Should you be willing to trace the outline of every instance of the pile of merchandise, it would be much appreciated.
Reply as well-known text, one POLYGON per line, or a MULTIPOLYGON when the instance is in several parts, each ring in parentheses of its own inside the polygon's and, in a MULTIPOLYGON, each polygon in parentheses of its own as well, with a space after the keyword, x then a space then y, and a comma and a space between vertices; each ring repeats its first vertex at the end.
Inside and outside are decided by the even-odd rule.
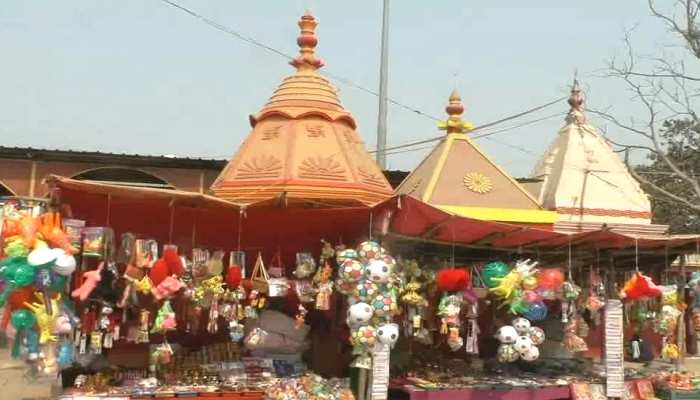
POLYGON ((286 379, 276 379, 267 389, 265 393, 265 398, 271 400, 353 400, 354 396, 348 387, 348 383, 346 380, 334 379, 327 380, 317 375, 310 374, 298 378, 286 379))

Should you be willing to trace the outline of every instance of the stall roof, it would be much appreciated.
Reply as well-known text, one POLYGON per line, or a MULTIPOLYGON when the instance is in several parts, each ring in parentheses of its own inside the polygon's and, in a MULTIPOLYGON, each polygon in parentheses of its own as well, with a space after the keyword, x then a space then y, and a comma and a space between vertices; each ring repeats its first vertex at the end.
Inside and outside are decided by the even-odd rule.
POLYGON ((376 206, 375 213, 381 212, 392 215, 385 233, 400 238, 412 240, 437 242, 482 248, 513 250, 526 249, 555 250, 568 248, 569 245, 578 248, 588 247, 601 250, 612 249, 632 249, 637 248, 641 250, 694 248, 700 240, 700 235, 634 235, 618 232, 611 228, 604 228, 599 230, 576 233, 553 232, 551 225, 513 224, 480 220, 459 216, 437 208, 407 195, 400 195, 392 198, 376 206))
POLYGON ((135 199, 143 199, 167 201, 176 203, 180 206, 186 206, 206 208, 219 208, 240 209, 241 205, 212 196, 200 193, 184 191, 141 187, 134 187, 93 182, 77 180, 55 175, 48 175, 45 180, 48 185, 65 189, 94 194, 110 195, 135 199))

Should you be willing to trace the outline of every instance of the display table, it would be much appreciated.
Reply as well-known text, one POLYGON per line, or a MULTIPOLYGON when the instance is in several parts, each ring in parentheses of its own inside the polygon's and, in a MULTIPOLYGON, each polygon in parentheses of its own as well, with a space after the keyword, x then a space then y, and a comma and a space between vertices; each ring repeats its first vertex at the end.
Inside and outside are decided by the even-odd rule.
POLYGON ((401 387, 395 387, 394 389, 403 391, 409 395, 410 400, 567 400, 571 398, 571 394, 569 386, 552 386, 536 388, 492 389, 482 388, 458 389, 434 390, 429 390, 421 389, 411 385, 406 385, 401 387))
POLYGON ((58 398, 61 400, 125 400, 148 399, 170 400, 181 399, 212 400, 212 399, 221 400, 262 400, 265 393, 257 391, 245 391, 243 392, 225 392, 203 393, 180 393, 176 394, 166 393, 160 393, 153 395, 136 395, 132 396, 124 395, 92 395, 66 394, 58 398))

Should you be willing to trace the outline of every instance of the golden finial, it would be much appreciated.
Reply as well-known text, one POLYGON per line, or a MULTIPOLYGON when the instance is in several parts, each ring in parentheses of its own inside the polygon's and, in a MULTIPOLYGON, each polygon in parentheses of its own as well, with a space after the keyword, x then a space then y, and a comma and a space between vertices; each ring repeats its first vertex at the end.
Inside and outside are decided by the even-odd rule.
POLYGON ((318 43, 318 40, 315 34, 315 29, 318 24, 309 10, 307 10, 298 23, 301 32, 297 39, 297 43, 300 48, 300 54, 289 63, 296 67, 299 72, 310 72, 315 71, 324 65, 322 60, 316 57, 315 52, 315 48, 318 43))
POLYGON ((585 100, 580 88, 579 83, 575 76, 572 86, 571 90, 571 94, 568 100, 568 104, 570 105, 570 110, 565 119, 567 123, 575 123, 580 125, 586 123, 586 117, 583 111, 584 100, 585 100))
POLYGON ((439 129, 448 131, 446 133, 466 133, 474 129, 473 124, 467 121, 462 120, 461 116, 464 111, 464 106, 461 100, 461 98, 456 88, 451 94, 449 98, 449 102, 445 109, 448 115, 448 119, 438 124, 439 129))

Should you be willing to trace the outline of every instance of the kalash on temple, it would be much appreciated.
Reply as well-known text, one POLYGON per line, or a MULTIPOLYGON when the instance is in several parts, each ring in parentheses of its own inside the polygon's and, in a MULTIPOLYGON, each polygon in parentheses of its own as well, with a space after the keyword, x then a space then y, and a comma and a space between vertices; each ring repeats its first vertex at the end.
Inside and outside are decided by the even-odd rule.
POLYGON ((700 309, 700 277, 687 270, 684 255, 695 250, 699 235, 669 235, 666 227, 651 224, 648 198, 614 153, 585 118, 582 93, 575 84, 566 123, 536 169, 534 184, 525 188, 488 157, 470 138, 473 125, 463 120, 464 106, 456 90, 449 98, 446 121, 439 125, 447 134, 394 192, 362 143, 354 118, 340 103, 335 89, 319 72, 323 62, 315 56, 317 21, 308 13, 300 19, 300 55, 291 62, 297 71, 284 80, 261 111, 250 119, 253 130, 211 188, 214 196, 169 190, 134 188, 49 176, 50 200, 3 199, 1 208, 0 303, 7 350, 0 375, 27 382, 11 399, 54 386, 52 397, 83 399, 189 398, 373 400, 388 399, 655 399, 700 399, 695 378, 685 372, 685 357, 695 353, 700 309))

